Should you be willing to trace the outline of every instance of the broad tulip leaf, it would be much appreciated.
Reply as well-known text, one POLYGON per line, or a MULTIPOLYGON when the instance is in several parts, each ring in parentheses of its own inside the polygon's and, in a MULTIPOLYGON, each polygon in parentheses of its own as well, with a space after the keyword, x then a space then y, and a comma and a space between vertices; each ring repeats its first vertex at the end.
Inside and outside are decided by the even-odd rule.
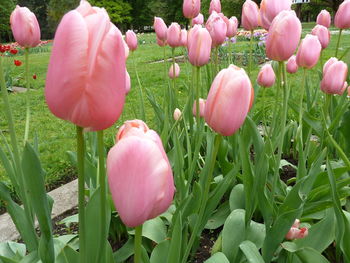
POLYGON ((224 253, 220 252, 213 254, 209 259, 208 259, 203 263, 230 263, 230 262, 227 258, 224 253))
POLYGON ((116 263, 120 263, 125 261, 131 256, 134 254, 134 238, 132 237, 133 238, 129 238, 129 240, 119 249, 114 253, 114 259, 116 263))
POLYGON ((164 263, 164 259, 167 258, 169 251, 170 241, 168 240, 164 240, 155 247, 152 252, 150 260, 150 263, 164 263))
POLYGON ((175 220, 174 227, 172 232, 171 241, 169 247, 169 252, 166 263, 177 263, 180 261, 181 257, 182 234, 182 218, 181 211, 176 218, 175 220))
POLYGON ((155 242, 155 243, 159 243, 165 240, 166 238, 166 227, 162 219, 158 217, 155 218, 147 221, 143 224, 142 232, 142 236, 143 236, 155 242))
POLYGON ((249 263, 264 263, 264 261, 257 248, 254 243, 248 240, 244 241, 239 245, 240 250, 241 249, 249 263))
POLYGON ((243 184, 237 184, 232 190, 229 199, 230 210, 232 211, 238 209, 244 209, 245 207, 245 201, 244 188, 243 184))

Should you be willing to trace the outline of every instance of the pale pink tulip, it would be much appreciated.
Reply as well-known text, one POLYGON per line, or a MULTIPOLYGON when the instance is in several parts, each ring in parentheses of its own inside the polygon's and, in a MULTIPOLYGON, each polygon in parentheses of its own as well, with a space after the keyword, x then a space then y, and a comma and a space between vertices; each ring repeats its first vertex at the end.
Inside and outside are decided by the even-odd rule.
POLYGON ((177 108, 174 110, 173 117, 175 121, 181 120, 180 119, 182 115, 181 111, 179 111, 181 110, 177 108))
POLYGON ((336 13, 334 21, 335 26, 340 29, 346 29, 350 28, 350 0, 345 0, 339 7, 337 12, 336 13))
POLYGON ((316 20, 318 25, 321 25, 327 28, 329 28, 331 24, 331 17, 330 13, 326 10, 322 10, 318 15, 316 20))
POLYGON ((167 34, 167 42, 169 46, 173 48, 181 46, 181 28, 179 24, 177 23, 172 23, 168 29, 167 34))
POLYGON ((48 106, 52 113, 58 117, 71 122, 86 129, 95 131, 105 129, 113 125, 120 115, 124 106, 126 83, 125 50, 121 33, 111 22, 106 11, 100 8, 93 7, 86 1, 81 1, 80 6, 76 9, 69 12, 63 17, 57 29, 54 41, 46 80, 45 95, 48 106))
POLYGON ((210 5, 209 14, 211 15, 213 11, 218 12, 216 13, 221 13, 221 1, 219 0, 211 0, 210 5))
POLYGON ((312 33, 313 35, 317 36, 320 43, 321 43, 322 49, 324 49, 328 47, 330 40, 331 35, 330 34, 329 30, 325 26, 319 25, 317 25, 313 28, 312 33))
POLYGON ((319 41, 317 36, 309 34, 308 33, 302 41, 297 52, 296 59, 296 61, 299 67, 307 68, 310 69, 314 67, 317 63, 319 59, 321 53, 322 47, 320 42, 319 41))
POLYGON ((197 17, 200 11, 201 3, 201 1, 199 0, 184 0, 183 3, 183 13, 185 18, 191 19, 197 17))
MULTIPOLYGON (((201 98, 199 100, 199 115, 200 117, 204 117, 205 113, 205 108, 206 100, 205 100, 201 98)), ((197 101, 194 101, 192 109, 193 116, 197 117, 197 101)))
POLYGON ((231 17, 228 22, 227 27, 227 31, 226 36, 230 38, 234 37, 237 33, 238 25, 238 21, 236 17, 231 17))
POLYGON ((282 11, 276 16, 271 25, 269 31, 266 41, 266 53, 269 58, 276 61, 284 61, 288 59, 292 56, 296 49, 299 43, 301 35, 301 24, 294 11, 282 11))
POLYGON ((242 125, 248 113, 252 98, 252 85, 249 78, 244 70, 231 64, 227 69, 221 70, 215 78, 210 89, 207 100, 205 104, 205 119, 208 125, 215 131, 225 136, 229 136, 236 132, 242 125))
POLYGON ((127 121, 120 127, 116 136, 116 142, 117 142, 124 137, 136 135, 137 136, 141 131, 141 133, 145 133, 150 130, 146 123, 141 120, 136 120, 127 121))
POLYGON ((123 42, 123 43, 125 51, 125 57, 126 61, 129 56, 129 52, 130 54, 129 48, 126 42, 125 41, 124 39, 123 42))
POLYGON ((30 11, 27 7, 21 7, 17 5, 15 9, 12 13, 10 17, 11 29, 14 37, 18 44, 23 47, 28 48, 37 46, 40 42, 41 33, 39 25, 35 14, 30 11))
POLYGON ((214 11, 213 11, 209 18, 208 19, 206 25, 206 27, 212 39, 212 47, 216 47, 224 43, 226 39, 227 27, 226 23, 225 22, 219 14, 214 11))
POLYGON ((341 95, 342 94, 347 91, 349 86, 348 85, 347 81, 345 81, 343 88, 341 91, 341 95))
POLYGON ((178 78, 180 74, 180 68, 178 64, 176 62, 175 64, 175 76, 174 73, 174 64, 172 64, 169 70, 169 73, 168 74, 171 79, 178 78))
POLYGON ((167 41, 165 40, 166 41, 160 40, 157 36, 156 38, 157 44, 161 47, 163 47, 167 45, 167 41))
POLYGON ((188 36, 187 31, 188 30, 185 29, 181 30, 181 46, 182 46, 186 47, 187 45, 187 40, 188 36))
POLYGON ((123 132, 115 146, 112 147, 108 154, 107 161, 107 167, 108 181, 113 200, 117 211, 124 224, 129 227, 135 227, 141 225, 148 220, 157 217, 168 209, 172 202, 175 190, 172 172, 170 164, 165 152, 160 138, 156 132, 145 128, 146 125, 141 125, 139 121, 130 121, 125 124, 130 127, 123 128, 123 132))
POLYGON ((196 15, 196 17, 192 19, 192 26, 197 25, 195 24, 202 25, 204 22, 204 18, 203 14, 199 13, 197 17, 196 15))
POLYGON ((130 76, 127 70, 126 73, 126 85, 125 90, 127 95, 130 91, 131 87, 131 81, 130 76))
POLYGON ((265 87, 271 87, 274 85, 276 78, 274 71, 271 65, 272 64, 267 64, 263 66, 260 71, 257 78, 257 82, 260 86, 265 87))
POLYGON ((242 26, 243 26, 245 30, 253 30, 259 26, 259 8, 257 4, 254 1, 250 0, 246 0, 242 8, 242 26))
POLYGON ((290 11, 292 2, 291 0, 262 0, 260 4, 260 25, 268 31, 274 19, 280 12, 285 11, 290 11))
POLYGON ((129 30, 126 32, 125 39, 125 40, 128 46, 131 51, 135 51, 137 49, 138 43, 136 34, 133 31, 129 30))
POLYGON ((347 76, 348 70, 347 64, 342 61, 338 61, 336 58, 332 58, 326 62, 323 69, 323 78, 321 82, 321 90, 326 93, 329 94, 336 94, 341 95, 343 92, 344 84, 346 80, 347 76))
POLYGON ((166 41, 167 37, 167 30, 168 30, 166 25, 162 18, 158 17, 154 17, 154 27, 156 35, 159 40, 166 41))
POLYGON ((294 55, 288 59, 287 66, 286 65, 287 71, 288 73, 293 74, 297 72, 299 67, 298 68, 298 64, 296 62, 296 56, 294 55))
POLYGON ((199 67, 206 65, 209 61, 210 59, 212 40, 210 35, 207 29, 203 28, 199 25, 197 25, 191 29, 188 35, 188 41, 187 45, 188 49, 188 54, 189 62, 193 65, 199 67))

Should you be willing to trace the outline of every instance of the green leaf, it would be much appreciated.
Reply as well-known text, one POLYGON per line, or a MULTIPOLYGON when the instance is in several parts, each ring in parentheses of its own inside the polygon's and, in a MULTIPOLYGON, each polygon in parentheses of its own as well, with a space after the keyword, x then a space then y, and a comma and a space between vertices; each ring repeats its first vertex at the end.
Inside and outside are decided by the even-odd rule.
POLYGON ((26 247, 24 244, 8 241, 10 242, 6 242, 0 243, 0 254, 1 258, 0 263, 2 259, 4 261, 7 259, 12 260, 15 262, 17 262, 25 256, 26 252, 26 247))
POLYGON ((143 236, 155 242, 155 243, 159 243, 165 240, 166 238, 166 227, 162 219, 158 217, 150 220, 148 220, 143 224, 142 235, 143 236))
POLYGON ((114 253, 114 259, 116 263, 120 263, 125 261, 131 256, 134 254, 134 238, 129 238, 129 240, 119 249, 114 253))
POLYGON ((254 243, 248 240, 244 241, 239 245, 240 250, 241 249, 248 261, 248 262, 253 263, 264 263, 264 261, 257 248, 254 243))
POLYGON ((265 226, 266 225, 251 221, 249 226, 246 231, 246 239, 249 240, 254 243, 257 248, 260 249, 262 246, 263 245, 266 234, 265 226))
POLYGON ((232 211, 238 209, 244 209, 245 207, 245 199, 244 188, 243 184, 237 184, 232 190, 229 199, 230 210, 232 211))
POLYGON ((170 241, 169 240, 165 240, 161 242, 153 249, 150 260, 151 263, 164 263, 164 259, 167 258, 169 250, 170 245, 170 241))
POLYGON ((222 226, 230 213, 229 203, 227 202, 226 202, 220 206, 217 210, 209 219, 205 227, 207 229, 216 229, 222 226))
POLYGON ((177 263, 180 261, 181 257, 182 234, 182 218, 181 211, 176 218, 176 219, 173 230, 169 247, 169 252, 166 263, 177 263))
POLYGON ((292 242, 285 242, 281 244, 281 247, 287 251, 296 255, 301 262, 306 263, 316 263, 314 262, 321 263, 329 263, 329 262, 325 257, 324 258, 320 252, 310 247, 308 247, 298 248, 296 244, 292 242))
POLYGON ((230 262, 227 258, 222 252, 218 252, 213 255, 208 259, 203 263, 230 263, 230 262))
POLYGON ((79 262, 79 253, 74 250, 69 246, 64 246, 64 247, 61 251, 57 257, 55 262, 58 263, 74 263, 79 262))

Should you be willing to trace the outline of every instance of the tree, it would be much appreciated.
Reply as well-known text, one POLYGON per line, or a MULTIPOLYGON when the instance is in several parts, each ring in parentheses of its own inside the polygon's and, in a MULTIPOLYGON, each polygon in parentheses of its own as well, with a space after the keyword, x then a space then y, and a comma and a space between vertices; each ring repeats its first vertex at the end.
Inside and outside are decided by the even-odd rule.
POLYGON ((10 16, 15 7, 13 0, 5 0, 7 1, 2 1, 0 4, 0 43, 3 42, 7 42, 11 40, 12 39, 10 25, 10 16))

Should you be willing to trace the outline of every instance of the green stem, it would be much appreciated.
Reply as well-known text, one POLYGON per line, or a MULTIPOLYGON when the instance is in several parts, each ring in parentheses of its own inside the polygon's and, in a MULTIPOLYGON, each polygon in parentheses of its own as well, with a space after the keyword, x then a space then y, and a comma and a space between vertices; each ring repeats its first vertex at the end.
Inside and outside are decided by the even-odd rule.
POLYGON ((299 127, 302 127, 303 108, 303 101, 305 90, 306 74, 306 68, 303 68, 302 86, 300 97, 299 106, 299 127))
POLYGON ((29 96, 30 86, 29 81, 30 83, 29 72, 29 48, 25 48, 25 70, 26 88, 26 118, 25 127, 24 140, 24 144, 27 142, 29 135, 30 115, 30 109, 29 96))
POLYGON ((196 115, 197 129, 199 128, 200 114, 200 110, 199 99, 200 95, 199 90, 199 85, 200 71, 200 67, 195 67, 196 75, 196 115))
POLYGON ((248 74, 250 78, 251 76, 252 62, 252 58, 253 42, 253 36, 254 30, 251 30, 250 44, 249 51, 249 63, 248 74))
MULTIPOLYGON (((174 96, 172 96, 177 94, 176 89, 176 79, 175 77, 172 79, 172 83, 171 100, 171 104, 170 113, 173 113, 174 109, 176 108, 174 98, 174 96)), ((175 75, 175 62, 176 64, 175 55, 175 48, 172 48, 172 59, 173 71, 174 77, 175 75)))
POLYGON ((145 121, 146 121, 145 111, 144 100, 142 87, 140 79, 138 73, 136 63, 134 52, 132 52, 133 62, 136 76, 138 83, 140 95, 140 99, 141 113, 141 119, 145 121))
POLYGON ((86 241, 85 210, 85 182, 84 175, 85 171, 84 167, 85 149, 83 130, 82 127, 77 126, 77 150, 78 172, 78 187, 79 191, 78 196, 79 220, 79 263, 86 263, 86 241))
POLYGON ((135 227, 135 235, 134 252, 134 263, 141 263, 141 257, 142 239, 142 225, 135 227))
POLYGON ((338 52, 340 44, 340 43, 342 32, 343 29, 339 29, 339 31, 337 43, 336 47, 335 56, 336 58, 338 56, 338 52))
POLYGON ((216 63, 215 61, 216 69, 216 75, 219 71, 219 51, 218 47, 215 48, 216 52, 215 51, 216 55, 216 63))
POLYGON ((275 95, 275 107, 272 120, 271 125, 268 136, 271 138, 273 132, 274 134, 275 132, 277 120, 277 115, 279 112, 279 102, 280 98, 281 82, 282 69, 280 64, 279 64, 277 76, 277 91, 275 95))

